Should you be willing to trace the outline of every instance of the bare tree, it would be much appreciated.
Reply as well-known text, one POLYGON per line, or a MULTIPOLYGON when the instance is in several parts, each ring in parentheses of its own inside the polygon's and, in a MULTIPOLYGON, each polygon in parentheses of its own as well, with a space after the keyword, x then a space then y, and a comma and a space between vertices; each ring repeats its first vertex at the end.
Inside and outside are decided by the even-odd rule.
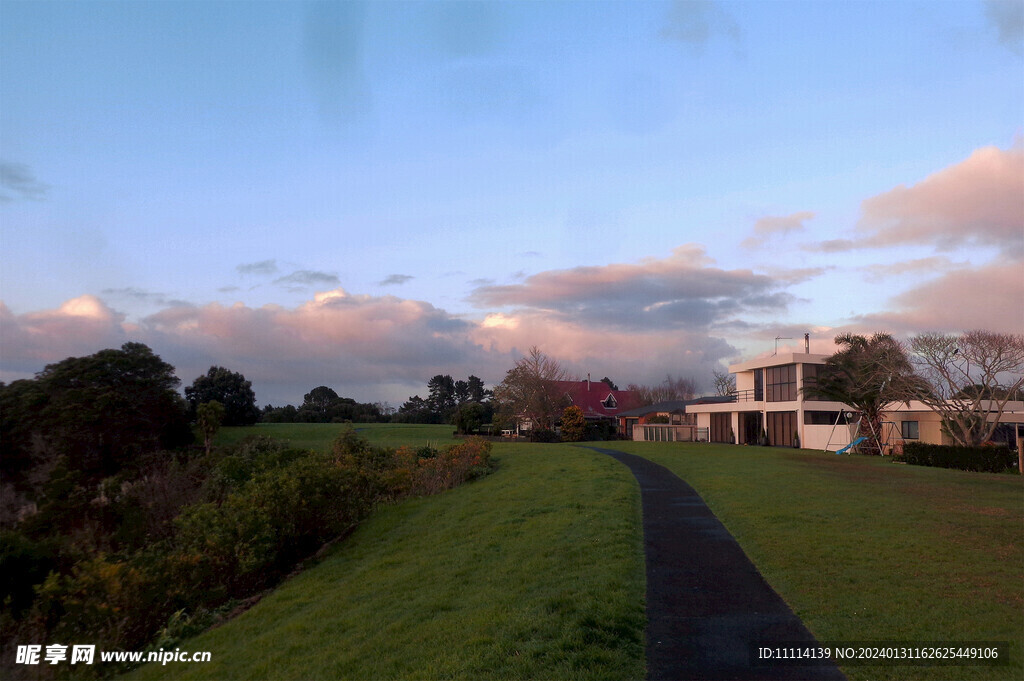
POLYGON ((717 395, 722 396, 727 396, 736 392, 736 382, 735 375, 727 372, 721 372, 716 369, 713 373, 713 381, 717 395))
POLYGON ((927 333, 916 336, 910 340, 911 359, 920 380, 913 386, 913 398, 920 400, 941 417, 949 435, 961 445, 980 445, 991 438, 1007 405, 1024 387, 1024 335, 975 330, 959 335, 927 333))
POLYGON ((627 389, 633 392, 638 406, 644 406, 661 402, 692 399, 696 392, 696 381, 688 377, 675 377, 668 373, 664 382, 653 386, 630 384, 627 389))
POLYGON ((535 428, 551 428, 555 417, 563 409, 564 387, 557 382, 572 380, 566 369, 556 360, 547 356, 537 347, 532 346, 529 355, 518 360, 515 366, 507 372, 503 381, 494 388, 494 399, 499 405, 499 413, 507 419, 525 418, 531 421, 535 428))

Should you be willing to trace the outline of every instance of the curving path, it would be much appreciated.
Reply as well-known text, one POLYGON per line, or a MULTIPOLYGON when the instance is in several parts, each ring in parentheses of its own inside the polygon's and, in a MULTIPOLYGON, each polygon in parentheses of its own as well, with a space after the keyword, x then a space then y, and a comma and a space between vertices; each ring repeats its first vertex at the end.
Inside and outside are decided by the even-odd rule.
POLYGON ((767 583, 731 535, 692 488, 671 471, 644 458, 610 449, 589 447, 613 457, 631 469, 641 488, 646 563, 647 633, 646 654, 649 680, 732 679, 745 681, 766 680, 843 680, 844 676, 835 665, 808 666, 778 665, 757 666, 751 656, 755 646, 810 645, 817 641, 776 592, 767 583))

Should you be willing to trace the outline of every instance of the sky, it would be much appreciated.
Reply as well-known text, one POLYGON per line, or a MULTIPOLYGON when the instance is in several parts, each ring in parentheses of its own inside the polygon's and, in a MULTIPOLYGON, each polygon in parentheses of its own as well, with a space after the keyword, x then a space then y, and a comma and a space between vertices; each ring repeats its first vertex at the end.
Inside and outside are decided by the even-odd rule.
POLYGON ((1024 2, 871 2, 240 2, 1 2, 0 12, 0 381, 30 377, 53 362, 140 340, 173 365, 185 386, 215 364, 246 375, 261 405, 299 404, 310 388, 326 384, 344 396, 399 405, 436 374, 478 375, 491 387, 534 345, 579 376, 609 377, 621 386, 688 375, 709 393, 714 369, 811 338, 812 351, 829 352, 838 333, 1024 331, 1024 2))

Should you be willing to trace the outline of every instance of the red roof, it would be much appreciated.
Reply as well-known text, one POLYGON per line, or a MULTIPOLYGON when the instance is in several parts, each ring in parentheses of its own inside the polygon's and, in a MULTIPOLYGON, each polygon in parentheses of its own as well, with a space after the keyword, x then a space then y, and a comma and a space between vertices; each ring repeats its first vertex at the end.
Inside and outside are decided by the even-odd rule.
POLYGON ((581 381, 562 381, 558 382, 574 405, 582 409, 585 417, 590 419, 605 418, 615 418, 620 412, 633 408, 636 404, 632 391, 624 390, 611 390, 604 382, 583 380, 581 381))

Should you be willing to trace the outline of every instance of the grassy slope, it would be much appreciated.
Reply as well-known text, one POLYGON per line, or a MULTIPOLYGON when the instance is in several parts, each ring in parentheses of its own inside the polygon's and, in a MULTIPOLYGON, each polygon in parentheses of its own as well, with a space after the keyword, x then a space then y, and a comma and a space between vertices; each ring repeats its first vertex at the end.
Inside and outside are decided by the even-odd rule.
MULTIPOLYGON (((636 492, 625 469, 599 456, 559 446, 499 445, 503 467, 495 476, 448 494, 382 510, 320 566, 292 581, 239 620, 188 643, 188 650, 211 649, 217 662, 192 669, 197 678, 424 677, 562 678, 576 666, 590 665, 592 677, 642 677, 642 568, 636 492), (596 647, 580 646, 581 641, 613 641, 607 665, 596 647)), ((1024 548, 1021 544, 1024 486, 1020 478, 894 465, 881 459, 744 447, 642 443, 614 444, 668 466, 697 488, 776 589, 822 640, 1010 640, 1015 667, 845 667, 850 679, 1020 679, 1024 621, 1024 548)), ((448 426, 372 426, 360 432, 379 443, 444 444, 451 433, 448 426)), ((254 429, 304 446, 324 448, 343 426, 270 425, 254 429)), ((188 669, 171 664, 163 674, 177 678, 188 669)), ((144 676, 160 676, 158 667, 144 676)))
POLYGON ((850 679, 995 679, 1024 678, 1021 667, 1024 626, 1024 556, 1021 531, 1024 518, 1024 482, 1020 477, 971 473, 893 464, 880 458, 847 457, 803 451, 708 445, 620 443, 622 448, 665 465, 696 488, 770 582, 821 641, 1011 641, 1014 667, 845 667, 850 679))
POLYGON ((612 460, 592 452, 558 445, 527 446, 497 445, 500 469, 490 477, 444 494, 382 508, 316 567, 298 575, 234 621, 180 645, 183 650, 212 652, 212 664, 148 666, 133 674, 139 678, 294 679, 496 678, 605 679, 643 679, 644 582, 638 489, 628 471, 612 460))

